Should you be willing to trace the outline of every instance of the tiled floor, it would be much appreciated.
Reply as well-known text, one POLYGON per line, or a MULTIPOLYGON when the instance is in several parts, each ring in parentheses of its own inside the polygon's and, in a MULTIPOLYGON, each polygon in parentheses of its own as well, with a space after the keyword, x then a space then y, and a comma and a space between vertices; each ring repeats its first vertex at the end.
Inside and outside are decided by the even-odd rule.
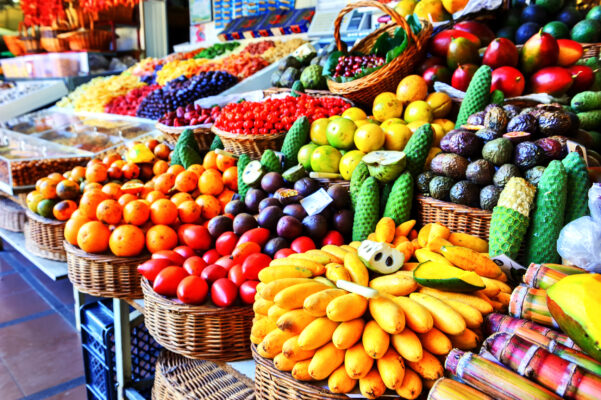
POLYGON ((18 399, 33 400, 51 399, 56 400, 85 400, 86 394, 80 337, 74 326, 72 287, 67 279, 54 282, 29 263, 19 254, 5 244, 4 250, 0 252, 0 399, 5 400, 14 400, 18 399))

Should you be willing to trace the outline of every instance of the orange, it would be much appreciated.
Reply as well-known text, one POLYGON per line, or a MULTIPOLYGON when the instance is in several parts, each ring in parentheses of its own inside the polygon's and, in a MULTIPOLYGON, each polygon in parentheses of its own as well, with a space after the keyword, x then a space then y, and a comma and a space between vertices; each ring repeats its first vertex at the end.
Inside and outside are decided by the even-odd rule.
POLYGON ((178 206, 182 203, 189 200, 193 200, 193 198, 189 193, 183 192, 179 192, 172 196, 170 199, 176 206, 178 206))
POLYGON ((86 169, 86 173, 85 177, 88 182, 105 182, 108 178, 108 169, 103 163, 97 163, 90 166, 86 169))
POLYGON ((114 255, 121 257, 129 257, 138 255, 144 250, 145 242, 145 235, 139 227, 132 225, 120 225, 111 234, 109 240, 109 246, 114 255))
POLYGON ((61 181, 66 179, 64 176, 57 172, 54 172, 49 175, 48 174, 48 178, 56 182, 57 183, 61 182, 61 181))
POLYGON ((57 196, 62 199, 74 199, 80 196, 81 193, 79 185, 73 181, 69 180, 63 180, 57 184, 56 189, 57 196))
POLYGON ((203 167, 207 170, 211 168, 217 169, 217 154, 213 151, 208 151, 203 160, 203 167))
POLYGON ((146 233, 146 245, 151 254, 161 250, 170 250, 174 248, 178 243, 178 239, 176 231, 170 227, 165 225, 155 225, 150 228, 146 233))
POLYGON ((170 173, 176 176, 181 172, 185 170, 183 166, 179 165, 172 165, 168 168, 167 173, 170 173))
POLYGON ((138 199, 137 198, 135 195, 128 193, 121 195, 118 200, 118 201, 122 208, 129 203, 138 199))
POLYGON ((237 168, 236 166, 232 166, 228 168, 223 172, 223 174, 222 179, 225 186, 234 191, 237 191, 238 187, 238 173, 237 168))
POLYGON ((109 243, 110 231, 108 227, 99 221, 90 221, 81 226, 77 234, 77 245, 84 251, 90 253, 100 253, 105 252, 108 248, 109 243))
POLYGON ((67 242, 77 247, 77 237, 79 229, 86 223, 90 221, 89 219, 81 216, 76 216, 73 213, 70 218, 65 225, 64 230, 64 236, 67 242))
POLYGON ((167 197, 165 194, 156 190, 152 190, 146 194, 147 195, 143 197, 151 203, 151 204, 160 199, 166 199, 167 197))
POLYGON ((234 191, 227 189, 221 193, 218 197, 219 202, 221 203, 222 209, 225 209, 225 207, 232 199, 235 193, 234 191))
POLYGON ((40 187, 42 183, 49 180, 49 178, 45 177, 38 179, 35 184, 35 190, 40 191, 40 187))
POLYGON ((122 160, 120 159, 113 162, 110 166, 111 167, 116 167, 120 169, 121 169, 128 163, 124 160, 122 160))
POLYGON ((147 203, 142 200, 134 200, 125 205, 123 209, 123 218, 126 223, 140 226, 144 224, 149 219, 150 213, 150 207, 147 203))
POLYGON ((237 161, 235 158, 222 154, 218 154, 216 158, 216 163, 217 169, 218 169, 223 172, 224 171, 230 167, 235 166, 237 161))
POLYGON ((120 184, 112 182, 111 182, 104 185, 101 190, 111 198, 115 200, 119 199, 123 193, 122 189, 120 184))
POLYGON ((177 177, 173 174, 168 172, 162 174, 158 176, 154 179, 154 189, 159 191, 163 193, 168 193, 172 189, 174 185, 177 177))
POLYGON ((44 178, 39 187, 39 191, 45 199, 55 199, 57 196, 57 185, 56 181, 54 181, 48 178, 44 178))
POLYGON ((112 153, 112 154, 105 156, 102 161, 105 165, 110 167, 114 161, 121 160, 121 156, 120 155, 116 153, 112 153))
POLYGON ((178 214, 177 206, 172 202, 168 199, 159 199, 152 203, 150 207, 150 214, 152 222, 156 224, 161 224, 168 225, 173 223, 177 220, 178 214))
POLYGON ((213 196, 209 195, 201 195, 196 199, 196 203, 202 207, 201 216, 206 219, 210 219, 217 216, 221 213, 221 204, 217 198, 213 196))
POLYGON ((166 172, 169 167, 169 165, 166 161, 162 160, 156 160, 153 166, 153 174, 156 176, 160 175, 166 172))
POLYGON ((191 164, 187 169, 187 171, 190 171, 196 173, 197 176, 201 176, 205 169, 202 165, 198 164, 191 164))
POLYGON ((70 177, 71 180, 78 181, 84 178, 86 172, 86 168, 82 166, 75 166, 71 172, 70 177))
POLYGON ((103 186, 99 183, 95 182, 90 182, 92 183, 86 183, 84 187, 84 193, 95 189, 101 190, 103 186))
POLYGON ((190 192, 196 189, 198 182, 199 177, 196 173, 189 171, 183 171, 177 175, 175 179, 175 189, 181 192, 190 192))
POLYGON ((83 214, 79 208, 73 212, 70 218, 70 219, 83 217, 85 218, 87 218, 83 216, 83 214))
POLYGON ((100 203, 108 198, 106 194, 100 190, 92 190, 84 193, 80 201, 79 208, 83 216, 93 220, 96 219, 96 211, 100 203))
POLYGON ((167 160, 171 151, 171 150, 168 145, 164 143, 161 143, 155 146, 153 151, 154 155, 160 159, 167 160))
POLYGON ((62 200, 56 204, 53 208, 53 214, 56 219, 60 221, 64 221, 68 220, 71 216, 77 209, 77 203, 72 200, 62 200))
POLYGON ((159 141, 158 140, 153 138, 154 139, 149 139, 145 144, 151 152, 154 151, 154 150, 159 143, 159 141))
POLYGON ((87 163, 87 167, 89 167, 96 164, 102 164, 102 160, 98 159, 92 159, 87 163))
POLYGON ((123 175, 123 172, 120 167, 116 166, 112 166, 107 170, 110 179, 117 180, 121 179, 123 175))
POLYGON ((182 203, 178 206, 178 212, 179 218, 182 223, 194 223, 198 221, 201 215, 202 210, 201 206, 196 203, 194 200, 189 200, 182 203))
POLYGON ((108 199, 101 202, 98 206, 96 210, 96 216, 98 220, 109 225, 116 224, 120 222, 122 217, 122 211, 121 207, 117 201, 112 199, 108 199))
POLYGON ((126 179, 135 179, 139 177, 140 173, 140 169, 137 164, 131 163, 127 163, 122 167, 123 177, 126 179))
POLYGON ((205 195, 218 195, 222 192, 224 187, 222 179, 221 174, 218 170, 212 169, 208 169, 200 177, 198 185, 201 193, 205 195))

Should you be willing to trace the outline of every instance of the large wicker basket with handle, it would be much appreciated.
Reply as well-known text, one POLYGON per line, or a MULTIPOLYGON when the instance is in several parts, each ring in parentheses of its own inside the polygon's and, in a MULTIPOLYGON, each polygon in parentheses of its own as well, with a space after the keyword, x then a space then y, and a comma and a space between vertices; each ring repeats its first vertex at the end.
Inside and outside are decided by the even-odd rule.
POLYGON ((210 127, 201 125, 184 127, 176 127, 168 126, 157 122, 156 127, 163 135, 164 140, 168 143, 172 145, 176 144, 182 132, 186 129, 191 129, 198 144, 201 150, 209 150, 212 142, 215 136, 210 127))
POLYGON ((248 154, 251 159, 260 159, 263 153, 266 149, 270 149, 279 151, 283 143, 286 133, 286 132, 271 134, 239 134, 227 132, 220 129, 214 125, 211 129, 221 140, 225 150, 239 156, 243 154, 248 154))
POLYGON ((65 222, 43 217, 26 209, 26 214, 28 220, 24 227, 25 239, 25 245, 28 251, 37 256, 53 260, 62 261, 66 261, 66 255, 63 247, 65 222))
POLYGON ((211 304, 197 305, 187 305, 175 300, 167 298, 156 293, 147 279, 142 278, 142 288, 144 295, 144 305, 145 323, 150 333, 157 342, 170 351, 191 358, 218 361, 228 361, 241 360, 250 358, 250 334, 254 312, 251 306, 233 306, 225 308, 218 307, 211 304))
POLYGON ((372 32, 353 46, 351 52, 369 53, 379 36, 383 33, 393 34, 396 28, 401 27, 407 34, 410 41, 403 53, 377 70, 365 76, 349 82, 341 83, 328 79, 327 83, 329 90, 333 93, 344 96, 363 106, 370 107, 375 97, 382 92, 395 92, 398 84, 403 77, 410 74, 422 60, 426 50, 426 45, 432 33, 432 26, 428 21, 420 20, 422 27, 419 35, 415 35, 405 19, 393 9, 377 1, 357 1, 348 5, 341 10, 334 23, 334 36, 339 50, 342 48, 340 33, 340 26, 345 15, 355 9, 363 7, 376 7, 392 17, 392 22, 372 32))

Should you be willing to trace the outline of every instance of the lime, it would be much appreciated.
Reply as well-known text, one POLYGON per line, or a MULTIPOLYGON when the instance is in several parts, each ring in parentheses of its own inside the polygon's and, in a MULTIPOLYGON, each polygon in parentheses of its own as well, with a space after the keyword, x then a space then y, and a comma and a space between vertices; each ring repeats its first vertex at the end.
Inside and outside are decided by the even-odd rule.
POLYGON ((431 122, 433 119, 431 108, 426 101, 418 100, 410 103, 405 110, 404 116, 405 122, 409 123, 417 121, 424 121, 431 122))
POLYGON ((316 172, 320 172, 339 173, 339 165, 341 157, 340 152, 334 147, 327 145, 317 147, 312 153, 311 158, 311 169, 316 172))
POLYGON ((305 145, 300 148, 297 156, 299 163, 307 170, 311 170, 311 156, 314 150, 320 147, 314 143, 310 143, 305 145))
POLYGON ((310 133, 310 138, 312 142, 318 145, 327 145, 328 143, 326 135, 327 124, 328 125, 330 121, 328 118, 321 118, 316 120, 311 124, 310 133))
POLYGON ((365 153, 366 153, 380 149, 384 145, 385 139, 385 135, 381 128, 378 125, 371 123, 364 125, 356 130, 354 140, 357 149, 365 153))
POLYGON ((53 214, 53 208, 56 203, 56 201, 51 199, 43 199, 38 203, 36 212, 43 217, 48 218, 52 218, 53 214))
POLYGON ((600 22, 601 22, 601 6, 596 6, 589 10, 589 11, 586 16, 586 19, 592 20, 596 20, 600 22))
POLYGON ((548 33, 552 36, 557 39, 567 39, 570 35, 570 31, 568 27, 565 23, 558 21, 553 21, 548 23, 543 27, 542 32, 548 33))
POLYGON ((339 164, 339 169, 340 173, 345 180, 350 180, 352 174, 355 168, 359 163, 362 159, 365 154, 358 150, 347 151, 342 157, 339 164))
POLYGON ((29 193, 28 194, 26 198, 26 202, 27 206, 32 212, 36 212, 37 214, 37 207, 40 202, 44 199, 43 195, 36 190, 29 193))
POLYGON ((397 118, 401 116, 403 110, 403 106, 402 102, 398 99, 394 93, 390 92, 385 92, 379 94, 374 100, 372 109, 373 115, 375 119, 381 122, 391 118, 397 118))
POLYGON ((357 107, 350 107, 342 113, 342 117, 347 118, 353 121, 363 120, 367 118, 367 116, 365 112, 359 108, 357 107))
POLYGON ((384 131, 385 135, 384 149, 389 150, 402 151, 406 145, 412 134, 411 130, 404 124, 397 123, 388 126, 384 131))
POLYGON ((338 149, 350 149, 353 144, 353 135, 356 129, 356 124, 352 120, 345 118, 338 118, 330 121, 327 127, 326 134, 327 140, 330 145, 338 149))

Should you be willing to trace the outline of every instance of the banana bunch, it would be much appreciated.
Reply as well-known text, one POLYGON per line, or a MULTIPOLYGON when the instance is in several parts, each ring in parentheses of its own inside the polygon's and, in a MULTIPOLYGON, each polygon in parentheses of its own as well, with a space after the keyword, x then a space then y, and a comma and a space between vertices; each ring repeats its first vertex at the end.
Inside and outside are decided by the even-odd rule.
MULTIPOLYGON (((418 398, 424 386, 429 387, 444 374, 441 361, 453 347, 467 351, 476 348, 482 337, 480 329, 485 315, 494 311, 493 301, 476 294, 455 293, 418 286, 410 270, 401 270, 392 274, 370 278, 368 270, 357 254, 358 242, 343 246, 328 245, 318 249, 276 260, 260 272, 254 309, 255 315, 250 339, 257 347, 257 352, 263 357, 272 359, 277 369, 290 372, 298 381, 319 381, 327 379, 329 390, 334 393, 348 393, 357 386, 364 397, 372 399, 382 396, 387 389, 394 390, 402 399, 418 398), (376 294, 368 297, 337 288, 335 284, 339 280, 350 281, 376 294)), ((490 278, 490 294, 507 293, 506 284, 490 278)), ((404 229, 409 235, 413 227, 406 225, 404 229)), ((386 238, 395 237, 388 231, 386 238)))

